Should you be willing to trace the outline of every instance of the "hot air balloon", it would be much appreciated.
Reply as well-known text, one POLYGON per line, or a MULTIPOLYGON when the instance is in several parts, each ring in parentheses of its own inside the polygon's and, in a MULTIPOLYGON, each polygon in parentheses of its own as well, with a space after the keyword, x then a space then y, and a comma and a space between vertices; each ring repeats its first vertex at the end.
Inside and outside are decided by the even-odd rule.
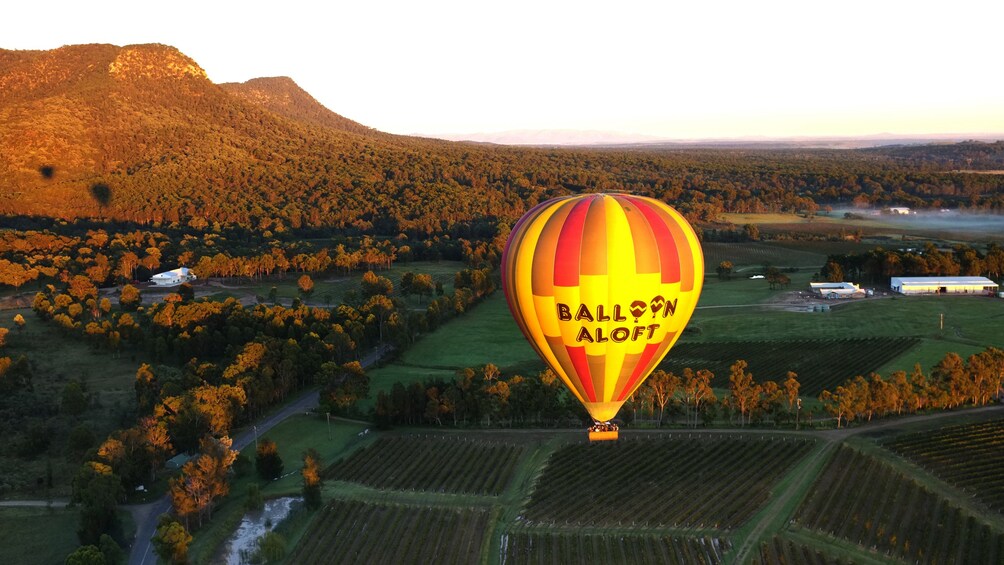
POLYGON ((510 311, 528 341, 586 409, 595 422, 591 438, 616 439, 616 427, 609 424, 625 401, 635 392, 679 338, 698 301, 703 282, 704 262, 698 238, 688 222, 675 210, 659 200, 624 194, 592 194, 551 199, 524 214, 510 232, 502 258, 503 288, 510 311))

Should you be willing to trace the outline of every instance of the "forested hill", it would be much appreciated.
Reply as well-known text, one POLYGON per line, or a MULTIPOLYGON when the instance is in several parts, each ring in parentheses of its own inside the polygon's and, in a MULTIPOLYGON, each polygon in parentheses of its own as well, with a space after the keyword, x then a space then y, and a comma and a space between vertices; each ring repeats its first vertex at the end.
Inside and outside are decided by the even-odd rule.
POLYGON ((666 199, 695 219, 709 219, 724 211, 794 211, 855 200, 882 205, 1004 207, 1004 176, 951 173, 945 171, 980 168, 970 157, 986 148, 1000 155, 1000 144, 976 144, 974 151, 948 151, 932 145, 925 154, 898 155, 881 151, 777 151, 686 149, 640 150, 519 148, 438 141, 380 133, 325 109, 288 78, 257 79, 241 84, 214 85, 197 63, 172 47, 160 45, 78 45, 47 51, 0 51, 0 214, 126 220, 147 224, 176 223, 202 228, 217 222, 271 230, 308 227, 329 227, 392 235, 447 233, 462 225, 511 221, 542 198, 582 191, 630 191, 666 199))
POLYGON ((327 109, 301 88, 290 77, 270 77, 252 79, 242 83, 225 83, 219 84, 223 89, 269 111, 305 124, 316 125, 336 130, 360 133, 380 133, 373 129, 348 119, 327 109))

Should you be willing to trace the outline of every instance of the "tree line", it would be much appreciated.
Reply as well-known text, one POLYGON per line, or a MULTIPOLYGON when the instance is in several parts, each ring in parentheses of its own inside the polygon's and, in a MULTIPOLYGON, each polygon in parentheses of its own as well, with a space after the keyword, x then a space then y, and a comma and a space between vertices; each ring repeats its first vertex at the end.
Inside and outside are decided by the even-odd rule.
POLYGON ((964 360, 957 353, 949 352, 932 368, 929 375, 925 375, 918 363, 911 372, 897 371, 885 378, 874 372, 865 377, 858 375, 832 390, 824 390, 819 397, 827 412, 837 419, 837 426, 857 420, 871 421, 873 417, 882 417, 933 409, 953 409, 964 405, 981 406, 999 399, 1004 379, 1004 351, 991 347, 964 360))

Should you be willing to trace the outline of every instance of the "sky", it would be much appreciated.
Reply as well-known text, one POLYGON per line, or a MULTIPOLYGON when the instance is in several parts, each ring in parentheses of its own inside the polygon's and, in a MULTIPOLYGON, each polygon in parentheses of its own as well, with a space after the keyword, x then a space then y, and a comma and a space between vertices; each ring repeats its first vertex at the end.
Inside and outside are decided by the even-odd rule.
POLYGON ((328 108, 358 122, 390 133, 427 135, 545 129, 620 132, 677 139, 942 134, 1004 135, 1004 74, 999 70, 1000 22, 1004 20, 1004 1, 952 1, 681 1, 435 0, 288 0, 278 1, 174 0, 170 2, 37 0, 4 7, 0 26, 0 49, 48 49, 78 43, 164 43, 178 48, 204 68, 213 82, 240 82, 261 76, 288 76, 328 108))

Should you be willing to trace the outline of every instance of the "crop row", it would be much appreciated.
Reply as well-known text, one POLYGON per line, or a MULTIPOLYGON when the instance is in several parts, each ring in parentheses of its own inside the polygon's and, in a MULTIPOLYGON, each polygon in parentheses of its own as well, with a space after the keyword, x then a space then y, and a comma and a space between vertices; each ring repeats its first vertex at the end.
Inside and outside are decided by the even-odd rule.
POLYGON ((815 483, 807 498, 796 513, 796 525, 857 544, 863 548, 871 548, 904 560, 931 563, 1000 563, 1004 556, 1004 535, 986 523, 926 489, 888 464, 843 446, 815 483))
POLYGON ((503 534, 499 561, 503 565, 526 565, 563 563, 681 565, 715 565, 723 563, 723 552, 731 548, 727 540, 709 537, 678 537, 666 535, 626 535, 535 532, 530 531, 503 534))
POLYGON ((530 524, 568 524, 611 526, 623 525, 652 527, 663 526, 732 529, 747 521, 767 500, 770 489, 794 464, 812 449, 812 441, 782 437, 757 438, 739 435, 686 438, 624 440, 613 444, 568 446, 553 453, 525 509, 524 518, 530 524))
POLYGON ((933 432, 914 433, 900 436, 885 444, 887 448, 915 462, 946 482, 965 491, 991 510, 998 513, 1004 513, 1004 424, 1004 420, 953 426, 933 432))
POLYGON ((723 261, 728 261, 736 265, 758 265, 768 264, 777 266, 820 267, 826 262, 826 255, 818 252, 786 248, 771 244, 752 242, 733 243, 715 242, 707 242, 702 244, 702 249, 708 270, 713 273, 715 268, 723 261))
POLYGON ((396 506, 347 501, 333 500, 317 516, 290 557, 289 562, 306 565, 323 563, 358 564, 390 563, 397 564, 466 564, 478 562, 490 514, 486 510, 396 506))
POLYGON ((329 467, 325 474, 326 478, 356 482, 376 488, 458 493, 498 495, 505 489, 524 450, 523 446, 473 440, 456 436, 400 436, 381 438, 373 445, 329 467))
POLYGON ((760 554, 752 560, 754 565, 789 565, 794 564, 817 565, 844 565, 850 562, 824 554, 818 549, 803 545, 786 538, 775 536, 768 542, 764 542, 761 546, 760 554))
POLYGON ((805 396, 816 396, 826 389, 832 389, 857 375, 866 375, 906 352, 920 341, 916 338, 902 337, 773 341, 711 342, 682 342, 677 345, 660 367, 665 370, 680 373, 686 366, 694 369, 707 368, 716 374, 712 386, 727 387, 730 365, 740 359, 748 362, 749 370, 758 382, 773 380, 779 383, 783 382, 788 371, 796 371, 801 386, 800 393, 805 396))

